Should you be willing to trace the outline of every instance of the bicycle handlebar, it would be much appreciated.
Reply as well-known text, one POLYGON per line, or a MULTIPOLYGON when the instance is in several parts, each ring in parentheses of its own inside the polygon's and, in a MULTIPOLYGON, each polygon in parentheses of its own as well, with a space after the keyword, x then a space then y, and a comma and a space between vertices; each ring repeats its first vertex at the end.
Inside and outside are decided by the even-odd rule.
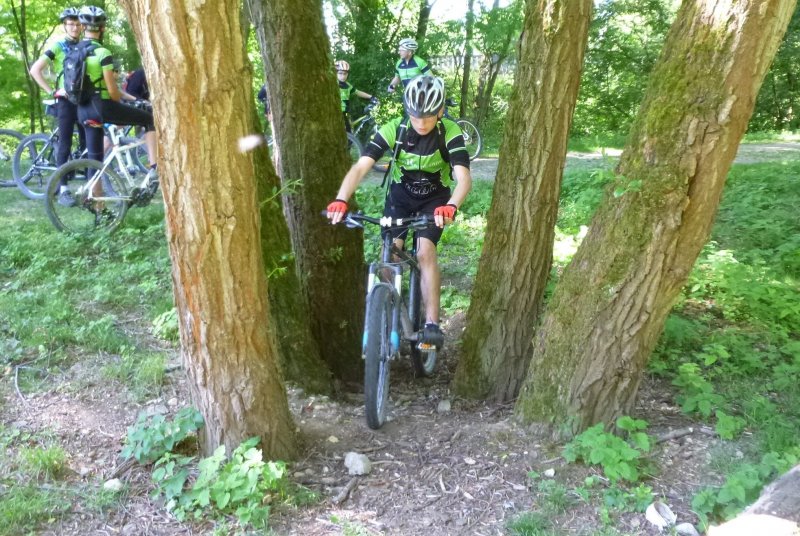
MULTIPOLYGON (((406 228, 415 229, 423 229, 435 225, 434 219, 428 215, 420 215, 407 218, 373 217, 358 213, 347 212, 342 220, 347 227, 363 227, 362 223, 368 223, 378 225, 385 229, 402 229, 406 228)), ((324 210, 321 214, 327 218, 328 211, 324 210)))

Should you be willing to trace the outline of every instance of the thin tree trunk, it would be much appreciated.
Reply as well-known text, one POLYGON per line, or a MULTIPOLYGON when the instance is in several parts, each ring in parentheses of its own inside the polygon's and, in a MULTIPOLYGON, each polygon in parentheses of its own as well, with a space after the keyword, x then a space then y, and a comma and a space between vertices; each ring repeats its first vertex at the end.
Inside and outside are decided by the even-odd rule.
POLYGON ((488 221, 486 237, 468 313, 462 355, 456 370, 455 385, 459 394, 475 397, 490 396, 499 402, 514 399, 524 379, 530 356, 533 332, 551 265, 554 234, 562 172, 565 164, 568 135, 577 96, 592 7, 592 0, 530 0, 527 4, 520 56, 488 221))
POLYGON ((280 160, 277 171, 285 186, 289 185, 293 191, 284 200, 300 280, 310 307, 310 326, 325 361, 337 377, 348 380, 361 379, 360 341, 363 324, 364 284, 363 235, 340 226, 331 227, 320 213, 334 197, 348 166, 344 128, 339 104, 338 89, 333 73, 328 40, 322 20, 321 5, 313 0, 272 0, 261 4, 257 13, 255 3, 250 2, 257 32, 263 42, 262 50, 266 51, 265 64, 269 75, 270 99, 276 143, 280 148, 280 160))
POLYGON ((617 170, 616 197, 609 191, 592 221, 590 230, 559 282, 535 341, 529 374, 516 405, 515 412, 526 423, 540 423, 551 432, 573 435, 598 422, 611 423, 619 416, 631 413, 644 368, 674 302, 709 235, 725 180, 752 111, 758 91, 796 4, 794 0, 754 0, 735 2, 712 2, 688 0, 683 3, 668 36, 617 170))
POLYGON ((168 238, 181 338, 181 354, 188 374, 192 402, 204 416, 205 425, 200 439, 205 454, 223 443, 230 451, 247 438, 258 435, 266 458, 290 459, 296 452, 294 430, 276 354, 276 341, 270 330, 266 280, 262 257, 253 158, 236 150, 238 138, 255 130, 250 71, 242 38, 238 2, 223 0, 212 5, 188 6, 178 0, 127 0, 123 1, 136 34, 154 101, 161 145, 159 168, 164 194, 168 238))
POLYGON ((423 0, 419 0, 419 12, 416 36, 418 43, 422 44, 425 39, 429 22, 431 9, 435 1, 423 0))
POLYGON ((467 114, 467 107, 470 79, 472 52, 472 44, 474 24, 474 15, 473 11, 474 5, 474 0, 468 0, 465 30, 465 44, 463 64, 463 75, 461 85, 459 108, 459 116, 464 118, 467 114))

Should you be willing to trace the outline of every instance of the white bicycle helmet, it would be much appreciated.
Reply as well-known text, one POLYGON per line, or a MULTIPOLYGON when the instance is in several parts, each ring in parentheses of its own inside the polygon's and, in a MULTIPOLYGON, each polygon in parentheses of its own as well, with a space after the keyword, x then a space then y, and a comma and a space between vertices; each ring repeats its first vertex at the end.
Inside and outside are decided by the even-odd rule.
POLYGON ((82 25, 91 31, 95 31, 104 26, 107 20, 107 16, 102 8, 95 6, 85 6, 80 9, 78 18, 82 25))
POLYGON ((414 52, 418 47, 417 41, 411 38, 403 38, 399 43, 398 48, 414 52))
POLYGON ((443 80, 441 78, 429 75, 420 75, 411 80, 404 91, 404 105, 406 112, 413 117, 420 118, 438 116, 439 111, 442 109, 445 101, 445 88, 443 80))
POLYGON ((349 72, 350 68, 350 66, 348 62, 343 60, 339 60, 335 62, 335 69, 338 71, 345 71, 349 72))

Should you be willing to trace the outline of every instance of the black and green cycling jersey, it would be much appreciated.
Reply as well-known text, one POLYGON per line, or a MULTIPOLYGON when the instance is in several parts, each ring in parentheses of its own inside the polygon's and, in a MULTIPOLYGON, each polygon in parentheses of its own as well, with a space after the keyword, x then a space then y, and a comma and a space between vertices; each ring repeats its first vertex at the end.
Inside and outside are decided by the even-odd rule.
POLYGON ((54 44, 48 49, 44 51, 40 57, 40 59, 50 60, 53 65, 53 71, 56 76, 56 89, 63 89, 64 85, 63 74, 63 65, 67 52, 78 44, 78 40, 74 41, 67 39, 62 39, 54 44))
POLYGON ((357 90, 353 85, 348 82, 338 81, 339 87, 341 104, 341 108, 342 112, 349 112, 349 102, 351 97, 357 90))
POLYGON ((112 52, 103 47, 99 41, 92 39, 85 39, 84 42, 90 42, 98 47, 86 58, 86 71, 96 90, 98 90, 102 99, 110 99, 110 95, 108 92, 104 79, 104 71, 114 70, 112 52))
POLYGON ((394 151, 399 129, 402 137, 402 145, 399 149, 396 163, 392 167, 391 180, 414 186, 410 190, 424 193, 429 185, 449 187, 452 183, 452 175, 451 166, 459 165, 469 168, 470 164, 469 155, 465 147, 462 131, 454 121, 443 117, 431 132, 423 136, 417 133, 410 124, 410 119, 406 117, 398 117, 381 127, 367 147, 364 154, 376 160, 380 159, 386 151, 394 151), (444 159, 443 150, 448 154, 449 163, 444 159), (408 129, 402 134, 401 122, 408 129))
POLYGON ((431 70, 430 67, 424 59, 414 56, 413 56, 407 61, 400 59, 396 64, 396 69, 397 75, 404 87, 414 78, 431 70))

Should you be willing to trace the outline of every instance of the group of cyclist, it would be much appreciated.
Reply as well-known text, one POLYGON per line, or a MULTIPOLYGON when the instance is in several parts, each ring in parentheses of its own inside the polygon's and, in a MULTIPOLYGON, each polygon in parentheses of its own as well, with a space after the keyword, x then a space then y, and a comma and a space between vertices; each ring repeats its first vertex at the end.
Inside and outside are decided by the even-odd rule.
MULTIPOLYGON (((392 218, 406 218, 416 214, 432 214, 436 226, 417 231, 415 247, 421 275, 421 284, 426 320, 421 339, 421 343, 441 349, 444 343, 444 336, 439 325, 440 291, 440 274, 437 255, 437 246, 445 225, 451 223, 471 188, 470 159, 460 127, 452 120, 444 116, 446 95, 443 80, 432 75, 426 61, 415 56, 418 45, 414 39, 401 39, 398 48, 400 58, 395 67, 396 73, 387 89, 392 94, 400 83, 403 88, 404 115, 388 122, 379 129, 360 158, 346 174, 335 198, 327 207, 327 215, 332 224, 340 223, 348 210, 350 199, 375 162, 387 151, 393 151, 394 162, 389 171, 391 182, 385 201, 383 215, 392 218)), ((372 95, 355 89, 348 81, 349 65, 344 61, 336 61, 336 66, 345 124, 349 125, 347 114, 351 94, 367 99, 375 99, 372 95)), ((402 250, 408 229, 391 233, 395 245, 402 250)))
MULTIPOLYGON (((62 11, 59 18, 63 26, 65 36, 42 54, 30 68, 30 74, 43 91, 55 98, 59 132, 58 145, 56 149, 56 164, 60 166, 67 162, 71 149, 74 129, 77 125, 81 144, 85 144, 88 158, 101 161, 104 153, 104 123, 143 126, 150 167, 155 168, 156 142, 154 123, 152 112, 123 102, 137 102, 137 97, 120 89, 117 79, 119 69, 116 65, 112 54, 102 43, 108 18, 102 8, 94 6, 85 6, 81 8, 68 7, 62 11), (91 96, 85 103, 75 104, 67 98, 64 76, 64 61, 74 48, 84 51, 86 72, 91 83, 91 96), (51 86, 43 72, 51 64, 56 77, 55 87, 51 86)), ((75 202, 64 177, 61 184, 57 203, 67 206, 73 206, 75 202)), ((137 87, 143 92, 146 88, 146 81, 138 80, 137 87)), ((139 76, 145 75, 142 70, 139 76)))
MULTIPOLYGON (((400 57, 395 66, 396 73, 387 89, 391 94, 402 83, 405 114, 383 125, 344 178, 335 199, 328 206, 328 217, 333 224, 340 222, 348 209, 348 203, 361 181, 387 150, 393 152, 395 163, 390 169, 391 184, 387 194, 383 214, 392 218, 403 218, 416 214, 432 214, 436 226, 417 232, 416 250, 420 268, 426 320, 422 341, 439 348, 445 339, 439 326, 440 280, 436 248, 445 225, 451 223, 471 188, 470 162, 461 131, 455 122, 444 116, 445 88, 443 80, 432 75, 428 62, 414 55, 418 47, 415 39, 401 39, 398 48, 400 57)), ((95 5, 79 8, 66 8, 59 14, 65 36, 43 53, 30 69, 31 76, 44 91, 56 99, 56 111, 60 135, 56 155, 56 165, 67 163, 72 147, 73 130, 77 127, 90 159, 103 160, 103 123, 144 126, 150 166, 155 169, 156 139, 152 112, 123 102, 136 101, 137 97, 119 89, 113 54, 102 45, 107 19, 105 12, 95 5), (75 48, 83 49, 88 77, 91 83, 91 98, 76 105, 67 98, 63 77, 65 57, 75 48), (43 74, 47 65, 52 65, 57 78, 54 88, 43 74)), ((353 95, 376 102, 374 96, 355 88, 348 81, 350 66, 345 60, 335 62, 345 125, 349 126, 348 110, 353 95)), ((73 206, 75 202, 65 180, 60 186, 58 204, 73 206)), ((401 249, 406 238, 407 230, 392 237, 401 249)), ((266 87, 262 99, 266 103, 266 87)))

